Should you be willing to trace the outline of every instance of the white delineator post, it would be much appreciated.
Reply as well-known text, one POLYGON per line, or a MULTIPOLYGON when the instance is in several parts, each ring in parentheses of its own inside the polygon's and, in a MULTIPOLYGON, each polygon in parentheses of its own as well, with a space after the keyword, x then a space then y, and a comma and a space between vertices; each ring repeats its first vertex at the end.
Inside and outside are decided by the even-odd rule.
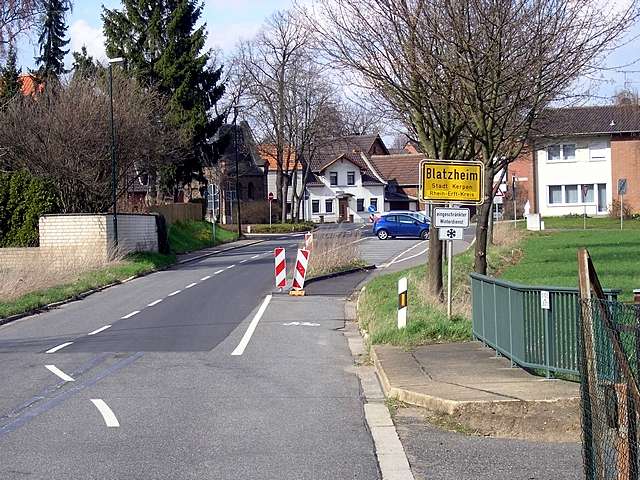
POLYGON ((275 249, 274 253, 275 259, 275 283, 276 287, 281 289, 286 287, 286 260, 285 249, 279 247, 275 249))
POLYGON ((294 275, 293 284, 292 288, 298 291, 303 289, 304 287, 305 280, 309 256, 309 250, 303 249, 299 249, 298 251, 295 270, 294 275))
POLYGON ((305 249, 307 250, 311 250, 313 247, 313 234, 309 232, 308 231, 305 235, 305 249))
POLYGON ((406 277, 403 277, 398 280, 398 329, 405 328, 407 323, 408 294, 408 283, 406 277))

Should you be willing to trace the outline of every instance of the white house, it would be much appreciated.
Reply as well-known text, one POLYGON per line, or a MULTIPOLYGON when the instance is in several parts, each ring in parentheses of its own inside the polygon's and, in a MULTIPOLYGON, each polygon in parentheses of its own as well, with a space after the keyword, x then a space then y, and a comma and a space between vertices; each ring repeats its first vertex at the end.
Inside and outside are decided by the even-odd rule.
POLYGON ((586 211, 587 215, 607 215, 614 191, 613 187, 610 136, 594 135, 592 136, 564 136, 537 142, 535 146, 535 165, 537 176, 537 203, 539 212, 543 216, 558 216, 572 214, 582 214, 586 211))
POLYGON ((308 199, 306 203, 307 213, 306 217, 315 222, 346 222, 363 223, 368 222, 371 215, 369 208, 376 212, 384 209, 385 181, 369 159, 368 155, 379 154, 388 154, 386 147, 378 135, 369 136, 356 136, 328 139, 323 142, 326 146, 318 156, 312 168, 313 175, 307 185, 308 199))

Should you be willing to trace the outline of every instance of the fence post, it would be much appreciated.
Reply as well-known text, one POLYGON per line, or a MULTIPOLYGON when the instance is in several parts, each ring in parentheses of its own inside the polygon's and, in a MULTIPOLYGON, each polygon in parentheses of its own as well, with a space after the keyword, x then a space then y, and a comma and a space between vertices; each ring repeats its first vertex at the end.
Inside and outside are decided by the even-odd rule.
POLYGON ((549 379, 550 377, 550 328, 549 321, 550 323, 549 317, 550 317, 549 313, 549 309, 543 309, 545 338, 544 343, 545 355, 546 374, 546 378, 549 379))
POLYGON ((512 369, 515 365, 513 359, 513 339, 512 324, 513 320, 512 307, 512 303, 511 299, 512 295, 512 290, 509 286, 508 293, 508 307, 509 315, 508 319, 509 323, 509 340, 510 344, 509 346, 510 360, 512 369))
POLYGON ((498 333, 497 316, 497 312, 496 289, 496 285, 494 281, 493 286, 493 300, 494 322, 494 343, 496 347, 495 352, 496 352, 495 356, 496 358, 500 356, 498 341, 498 333))
POLYGON ((484 306, 484 280, 481 280, 480 282, 481 298, 481 302, 482 306, 481 310, 482 326, 482 342, 485 347, 486 345, 485 323, 484 306))

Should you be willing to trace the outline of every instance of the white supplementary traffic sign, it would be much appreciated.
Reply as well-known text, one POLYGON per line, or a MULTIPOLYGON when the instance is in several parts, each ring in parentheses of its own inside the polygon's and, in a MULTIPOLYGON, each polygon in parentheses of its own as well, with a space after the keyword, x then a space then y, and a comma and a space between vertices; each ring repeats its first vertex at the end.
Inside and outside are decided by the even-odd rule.
POLYGON ((434 209, 434 226, 437 228, 447 227, 462 228, 468 227, 470 222, 470 209, 466 208, 441 208, 439 207, 434 209))
POLYGON ((438 231, 440 240, 463 240, 464 228, 458 228, 448 227, 446 228, 439 228, 438 231))
POLYGON ((542 309, 549 310, 550 308, 550 292, 548 291, 540 291, 540 295, 541 307, 542 309))

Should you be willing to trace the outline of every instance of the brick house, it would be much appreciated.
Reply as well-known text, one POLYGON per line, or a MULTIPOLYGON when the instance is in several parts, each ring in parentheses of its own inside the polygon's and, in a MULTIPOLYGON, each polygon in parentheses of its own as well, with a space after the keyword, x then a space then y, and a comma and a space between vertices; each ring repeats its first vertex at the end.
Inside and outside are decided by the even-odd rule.
POLYGON ((617 184, 619 179, 626 178, 628 183, 628 192, 623 201, 635 212, 640 212, 640 107, 631 105, 609 105, 605 106, 575 107, 546 110, 536 122, 530 152, 524 154, 508 168, 518 177, 527 178, 523 184, 534 194, 530 196, 531 212, 540 213, 544 216, 558 216, 570 214, 582 214, 586 210, 588 215, 606 215, 614 199, 618 199, 617 184))

